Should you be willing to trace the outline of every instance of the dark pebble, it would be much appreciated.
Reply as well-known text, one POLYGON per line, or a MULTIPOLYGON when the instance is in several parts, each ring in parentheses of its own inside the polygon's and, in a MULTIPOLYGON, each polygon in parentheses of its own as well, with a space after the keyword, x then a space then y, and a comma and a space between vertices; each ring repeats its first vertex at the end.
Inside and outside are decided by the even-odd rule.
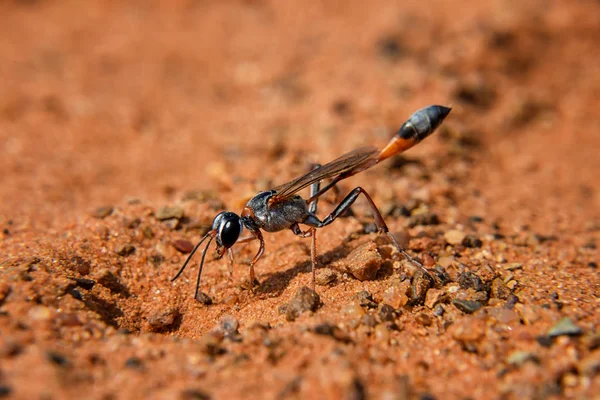
POLYGON ((463 289, 467 289, 472 288, 478 291, 485 291, 486 288, 481 279, 475 274, 469 271, 459 274, 458 279, 459 286, 463 289))
POLYGON ((490 291, 491 297, 501 299, 508 299, 511 294, 512 294, 510 288, 509 289, 501 278, 495 278, 492 282, 490 291))
POLYGON ((200 290, 195 298, 195 300, 196 300, 202 304, 207 306, 212 304, 213 302, 210 296, 209 296, 205 293, 201 291, 200 290))
POLYGON ((519 300, 517 296, 511 293, 508 297, 504 306, 507 309, 513 309, 515 305, 519 302, 519 300))
POLYGON ((317 325, 313 328, 313 332, 318 335, 329 336, 333 338, 337 341, 344 343, 349 343, 353 340, 340 328, 334 324, 326 323, 321 324, 317 325))
POLYGON ((548 348, 552 346, 553 342, 553 340, 551 337, 544 335, 536 337, 536 341, 543 347, 544 347, 548 348))
POLYGON ((332 105, 332 112, 337 115, 341 117, 349 117, 351 114, 351 105, 349 101, 342 99, 335 101, 332 105))
POLYGON ((433 319, 427 314, 423 313, 419 313, 415 318, 415 321, 419 324, 425 326, 431 326, 433 322, 433 319))
POLYGON ((376 224, 374 223, 368 223, 364 225, 363 229, 365 234, 377 233, 378 232, 378 228, 376 224))
POLYGON ((126 368, 141 370, 143 369, 143 362, 140 358, 136 357, 131 357, 126 360, 125 365, 126 368))
POLYGON ((433 312, 434 316, 439 317, 444 316, 442 315, 446 312, 441 304, 438 304, 434 307, 433 312))
POLYGON ((125 244, 123 245, 119 245, 115 248, 114 252, 121 256, 128 256, 136 252, 136 247, 130 244, 125 244))
POLYGON ((52 363, 58 366, 65 367, 69 365, 69 362, 67 358, 63 355, 57 352, 53 351, 47 351, 46 354, 47 359, 52 363))
POLYGON ((433 285, 434 281, 432 277, 426 272, 419 268, 412 279, 410 302, 413 305, 421 305, 424 303, 428 289, 433 285))
POLYGON ((439 265, 436 265, 433 270, 430 273, 434 281, 436 287, 441 287, 446 285, 451 282, 451 278, 443 266, 439 265))
POLYGON ((176 240, 173 242, 173 246, 180 252, 184 254, 186 254, 191 253, 194 248, 194 244, 186 240, 176 240))
POLYGON ((482 304, 480 302, 476 301, 465 300, 459 299, 454 299, 452 302, 456 307, 457 308, 461 311, 468 314, 471 314, 478 310, 482 308, 482 304))
POLYGON ((396 313, 393 307, 387 304, 382 304, 379 311, 379 316, 381 321, 384 322, 390 321, 394 321, 396 317, 396 313))
POLYGON ((377 43, 377 51, 380 57, 389 61, 394 62, 400 60, 403 56, 405 52, 398 40, 394 37, 386 37, 381 39, 377 43))
POLYGON ((83 301, 83 297, 80 291, 76 289, 72 289, 67 292, 71 295, 71 296, 77 300, 82 301, 83 301))
POLYGON ((197 389, 187 389, 181 392, 181 399, 184 400, 210 400, 211 396, 205 392, 201 390, 197 389))
POLYGON ((79 278, 74 278, 75 282, 77 286, 86 290, 90 290, 93 288, 96 283, 96 281, 91 279, 79 278))
POLYGON ((315 311, 321 306, 321 301, 319 295, 313 290, 303 285, 299 290, 294 298, 290 302, 286 310, 286 318, 289 322, 295 320, 298 316, 304 312, 309 311, 315 311))
POLYGON ((12 388, 10 386, 4 385, 0 385, 0 397, 5 397, 9 396, 12 392, 12 388))
POLYGON ((372 308, 377 308, 377 304, 373 299, 371 293, 367 291, 361 291, 356 294, 356 298, 357 298, 361 307, 372 308))
POLYGON ((462 245, 468 248, 479 248, 481 247, 483 243, 480 239, 473 235, 469 234, 467 235, 466 235, 462 242, 462 245))
POLYGON ((598 265, 597 263, 592 261, 593 262, 588 262, 588 267, 595 269, 599 266, 598 265))
POLYGON ((112 214, 114 210, 114 207, 110 206, 104 206, 96 209, 92 214, 93 217, 99 219, 103 219, 112 214))
POLYGON ((471 222, 480 223, 484 221, 483 217, 475 215, 471 216, 469 218, 471 222))
POLYGON ((423 214, 418 214, 411 217, 408 222, 408 226, 411 228, 416 226, 425 225, 435 225, 439 224, 439 219, 437 215, 433 213, 421 213, 423 214))
POLYGON ((152 314, 148 319, 149 329, 154 332, 161 332, 166 331, 174 327, 180 317, 180 313, 178 309, 174 308, 170 308, 170 309, 152 314))

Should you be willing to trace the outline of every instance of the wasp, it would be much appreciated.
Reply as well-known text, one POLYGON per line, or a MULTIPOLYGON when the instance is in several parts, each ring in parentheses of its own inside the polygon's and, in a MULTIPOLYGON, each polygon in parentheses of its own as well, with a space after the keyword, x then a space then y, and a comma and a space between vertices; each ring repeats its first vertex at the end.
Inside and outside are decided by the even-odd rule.
POLYGON ((312 283, 313 290, 315 285, 316 253, 316 230, 332 223, 350 207, 362 193, 371 208, 379 232, 387 235, 391 242, 406 259, 423 269, 423 265, 408 254, 390 232, 380 212, 369 194, 361 187, 356 187, 341 201, 329 215, 322 219, 317 216, 318 199, 340 181, 365 170, 392 156, 403 152, 419 143, 434 132, 441 124, 450 112, 451 108, 439 105, 431 105, 413 113, 381 151, 372 146, 362 147, 343 155, 324 165, 317 165, 306 174, 267 191, 260 192, 248 201, 240 215, 229 211, 224 211, 217 214, 213 221, 211 230, 198 242, 172 281, 176 280, 183 272, 199 247, 208 239, 208 242, 203 251, 197 276, 195 298, 198 298, 201 274, 208 248, 214 239, 216 243, 217 260, 222 258, 226 251, 229 256, 231 273, 233 262, 233 256, 231 249, 235 244, 258 240, 259 248, 249 266, 249 280, 251 286, 255 283, 255 274, 254 267, 264 253, 265 247, 262 232, 278 232, 289 228, 297 237, 311 237, 312 283), (310 197, 305 199, 298 195, 299 191, 310 186, 310 197), (322 188, 320 185, 323 180, 332 180, 322 188), (241 238, 243 231, 247 231, 248 235, 241 238), (306 226, 304 231, 300 225, 306 226))

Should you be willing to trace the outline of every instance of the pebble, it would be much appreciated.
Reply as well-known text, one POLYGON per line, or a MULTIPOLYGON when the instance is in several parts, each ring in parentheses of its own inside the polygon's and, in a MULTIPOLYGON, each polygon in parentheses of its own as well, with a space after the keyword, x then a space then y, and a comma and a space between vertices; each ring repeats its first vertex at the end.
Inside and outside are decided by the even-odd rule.
POLYGON ((440 304, 438 304, 434 307, 433 312, 434 316, 439 317, 443 316, 444 312, 445 314, 445 310, 444 307, 440 304))
POLYGON ((356 294, 357 301, 358 300, 361 307, 372 308, 377 308, 377 304, 373 299, 371 293, 367 291, 361 291, 356 294))
POLYGON ((526 362, 531 361, 536 363, 539 362, 539 358, 535 354, 530 352, 517 350, 512 352, 507 358, 506 362, 511 365, 520 366, 526 362))
POLYGON ((369 242, 360 246, 350 253, 347 259, 347 269, 354 277, 361 281, 370 280, 374 280, 384 261, 378 251, 375 242, 369 242))
POLYGON ((426 212, 415 215, 411 216, 408 222, 408 227, 412 228, 416 226, 437 225, 439 224, 439 219, 437 215, 433 213, 426 212))
POLYGON ((54 312, 49 308, 45 306, 39 305, 33 307, 29 310, 28 315, 32 320, 37 321, 47 321, 53 318, 54 312))
POLYGON ((79 278, 73 278, 77 286, 86 290, 91 290, 94 286, 96 283, 96 281, 91 279, 79 278))
POLYGON ((424 313, 420 313, 415 317, 415 321, 419 324, 425 326, 431 326, 433 322, 433 319, 428 315, 424 313))
POLYGON ((491 293, 491 297, 495 298, 504 299, 508 299, 511 293, 511 291, 504 283, 502 279, 498 278, 497 278, 492 281, 490 295, 491 293))
POLYGON ((455 306, 457 308, 461 311, 468 314, 471 314, 478 310, 482 308, 482 304, 480 302, 476 301, 467 300, 459 299, 454 299, 452 302, 455 306))
POLYGON ((184 254, 188 254, 191 253, 194 248, 194 244, 187 240, 176 240, 173 242, 173 246, 180 252, 184 254))
POLYGON ((455 259, 453 256, 442 256, 444 257, 440 257, 437 262, 440 266, 446 269, 453 265, 456 260, 455 259))
POLYGON ((207 393, 199 389, 186 389, 181 392, 181 394, 180 398, 183 400, 209 400, 213 398, 207 393))
POLYGON ((393 307, 387 304, 382 304, 379 310, 379 317, 382 322, 393 321, 394 321, 396 317, 396 313, 393 307))
POLYGON ((397 309, 407 304, 409 300, 407 293, 410 288, 410 282, 407 280, 397 284, 393 285, 386 290, 383 295, 383 302, 391 306, 392 308, 397 309))
POLYGON ((175 206, 165 206, 158 209, 155 215, 157 219, 162 221, 171 219, 175 219, 179 220, 183 217, 184 213, 182 208, 175 206))
POLYGON ((570 319, 570 318, 566 317, 562 319, 547 332, 547 336, 552 338, 560 336, 578 336, 582 334, 583 330, 579 327, 570 319))
POLYGON ((286 310, 286 319, 289 321, 293 321, 300 315, 304 312, 309 311, 315 312, 321 305, 321 301, 319 295, 313 290, 303 285, 299 290, 294 298, 290 302, 286 310))
POLYGON ((327 323, 322 323, 315 326, 312 330, 315 334, 326 336, 329 336, 333 338, 337 341, 344 343, 351 343, 352 341, 350 337, 340 328, 336 325, 325 322, 327 323))
POLYGON ((458 320, 451 326, 452 335, 454 339, 465 342, 475 342, 481 340, 485 336, 486 326, 486 320, 475 316, 468 316, 458 320))
POLYGON ((321 286, 325 286, 329 285, 333 283, 337 280, 337 273, 331 269, 329 268, 324 268, 317 270, 315 280, 316 284, 321 286))
POLYGON ((467 271, 459 274, 458 278, 458 282, 461 288, 466 289, 472 288, 477 291, 483 291, 486 289, 485 286, 479 277, 475 274, 471 272, 467 271))
POLYGON ((173 327, 177 320, 181 316, 179 310, 175 308, 170 308, 164 311, 160 311, 153 314, 148 318, 148 322, 150 331, 156 332, 160 332, 168 330, 173 327))
POLYGON ((180 224, 180 220, 176 218, 172 218, 170 219, 166 219, 162 221, 165 226, 169 229, 171 230, 175 230, 179 228, 180 224))
POLYGON ((373 327, 377 325, 378 324, 377 320, 375 316, 371 314, 364 314, 361 321, 362 324, 369 327, 373 327))
POLYGON ((103 219, 109 216, 113 213, 115 207, 111 206, 104 206, 96 209, 92 214, 93 217, 99 219, 103 219))
POLYGON ((452 281, 451 277, 450 276, 447 272, 444 267, 440 265, 436 265, 433 270, 434 271, 430 271, 430 273, 434 281, 436 287, 441 287, 446 285, 452 281))
POLYGON ((196 300, 202 304, 207 306, 212 304, 213 302, 210 296, 205 293, 201 291, 200 290, 195 298, 195 300, 196 300))
POLYGON ((61 367, 65 367, 69 365, 69 362, 67 358, 63 355, 57 352, 53 351, 47 351, 46 354, 46 358, 52 363, 56 365, 61 367))
POLYGON ((114 250, 118 255, 123 256, 127 256, 132 254, 135 253, 136 249, 134 245, 128 244, 123 244, 121 245, 117 245, 114 250))
POLYGON ((143 370, 143 362, 140 358, 136 357, 129 357, 125 362, 125 367, 137 370, 143 370))
POLYGON ((429 274, 425 272, 421 269, 418 269, 414 276, 412 280, 412 290, 411 294, 410 301, 412 305, 419 305, 424 303, 428 289, 433 286, 433 279, 429 274))
POLYGON ((451 245, 457 245, 462 244, 463 240, 465 239, 466 235, 464 232, 457 230, 451 230, 444 233, 444 238, 447 243, 451 245))
POLYGON ((234 316, 230 315, 225 315, 221 320, 219 324, 218 329, 223 333, 225 338, 235 338, 239 333, 238 331, 239 327, 239 322, 234 316))
POLYGON ((467 234, 462 241, 462 245, 468 248, 478 248, 482 247, 483 243, 481 239, 480 239, 474 235, 470 234, 467 234))
POLYGON ((430 309, 432 309, 440 303, 444 303, 444 302, 448 301, 448 296, 447 292, 439 289, 432 288, 427 291, 425 300, 424 305, 430 309))
POLYGON ((375 327, 374 334, 377 341, 382 342, 388 342, 390 337, 390 332, 387 326, 383 325, 384 324, 380 324, 375 327))

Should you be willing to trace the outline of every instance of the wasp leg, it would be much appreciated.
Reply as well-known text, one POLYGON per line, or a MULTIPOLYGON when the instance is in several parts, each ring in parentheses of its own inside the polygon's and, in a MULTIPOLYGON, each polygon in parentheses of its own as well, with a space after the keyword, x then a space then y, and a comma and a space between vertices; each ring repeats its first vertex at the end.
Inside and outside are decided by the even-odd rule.
POLYGON ((297 223, 292 225, 291 229, 295 235, 304 238, 311 237, 311 253, 312 275, 312 286, 313 292, 315 289, 315 271, 317 266, 316 249, 316 228, 314 227, 309 228, 307 231, 302 231, 297 223))
POLYGON ((408 254, 402 247, 390 232, 381 214, 369 194, 362 187, 357 187, 348 194, 334 210, 334 211, 321 221, 319 221, 313 214, 302 223, 319 228, 329 225, 354 203, 360 194, 363 194, 367 199, 375 218, 375 222, 380 232, 386 234, 397 249, 407 260, 423 269, 423 271, 427 272, 424 266, 419 262, 408 254))
MULTIPOLYGON (((249 271, 249 284, 252 291, 256 282, 257 282, 255 276, 254 265, 256 264, 263 254, 265 249, 263 236, 259 230, 255 230, 257 231, 252 232, 255 238, 259 240, 259 247, 258 251, 251 261, 249 271)), ((244 238, 244 240, 248 241, 252 239, 244 238)))

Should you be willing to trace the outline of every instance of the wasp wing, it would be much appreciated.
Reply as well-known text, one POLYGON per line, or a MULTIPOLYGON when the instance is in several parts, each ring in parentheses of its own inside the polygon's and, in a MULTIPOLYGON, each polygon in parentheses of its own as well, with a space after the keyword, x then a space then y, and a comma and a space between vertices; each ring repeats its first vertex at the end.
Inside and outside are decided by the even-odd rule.
POLYGON ((343 175, 347 177, 375 165, 378 161, 379 150, 372 146, 357 149, 344 155, 297 178, 284 184, 278 186, 273 189, 276 192, 272 201, 280 201, 315 183, 326 179, 339 177, 343 175))

